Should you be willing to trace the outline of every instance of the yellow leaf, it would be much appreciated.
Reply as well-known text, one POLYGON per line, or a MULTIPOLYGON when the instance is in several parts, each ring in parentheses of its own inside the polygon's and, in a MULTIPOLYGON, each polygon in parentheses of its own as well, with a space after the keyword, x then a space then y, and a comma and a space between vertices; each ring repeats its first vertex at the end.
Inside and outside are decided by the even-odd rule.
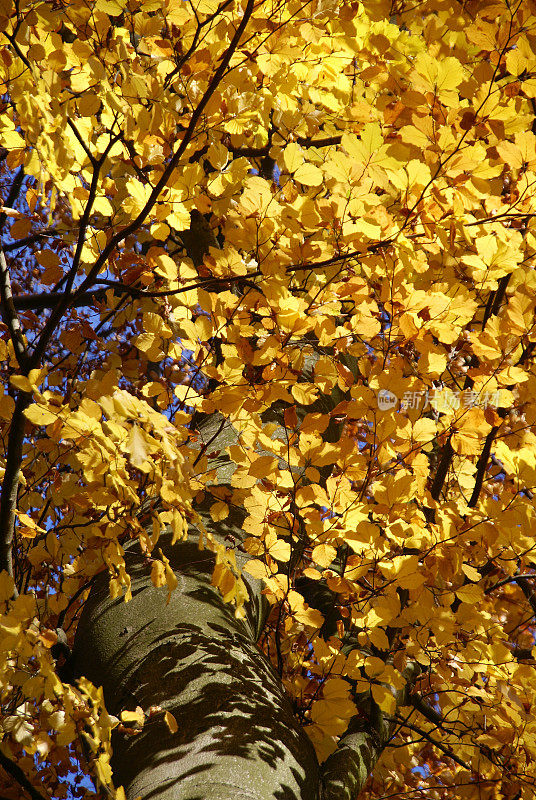
POLYGON ((322 567, 326 568, 335 560, 337 553, 336 548, 331 545, 321 544, 315 547, 312 552, 312 558, 315 563, 322 567))
POLYGON ((189 384, 180 384, 175 387, 174 392, 175 396, 183 402, 185 406, 189 406, 194 408, 198 406, 202 403, 203 399, 189 384))
POLYGON ((296 383, 291 386, 291 392, 293 397, 299 405, 308 406, 314 403, 318 395, 318 388, 309 384, 304 384, 296 383))
POLYGON ((365 670, 366 674, 370 677, 377 678, 383 674, 385 668, 385 664, 383 660, 377 657, 371 656, 367 658, 365 664, 365 670))
POLYGON ((307 413, 305 416, 300 426, 300 432, 305 433, 316 433, 320 434, 325 431, 329 423, 329 415, 320 413, 307 413))
POLYGON ((368 632, 368 637, 370 641, 373 646, 380 650, 388 651, 390 649, 391 645, 387 636, 385 632, 382 628, 376 627, 368 632))
POLYGON ((267 477, 277 465, 277 462, 275 458, 271 456, 259 456, 252 463, 248 471, 249 475, 260 478, 267 477))
POLYGON ((229 513, 229 506, 222 501, 218 501, 211 506, 210 511, 211 518, 216 522, 226 519, 229 513))
POLYGON ((422 362, 422 366, 425 374, 429 375, 431 377, 436 377, 441 375, 445 371, 447 364, 447 356, 442 353, 427 352, 423 355, 422 362))
POLYGON ((45 378, 47 373, 47 369, 32 369, 29 373, 27 377, 22 375, 12 375, 9 382, 16 388, 29 393, 38 388, 45 378))
POLYGON ((16 511, 18 520, 18 532, 23 536, 30 538, 34 538, 39 533, 46 533, 45 529, 39 526, 28 514, 16 511))
POLYGON ((34 737, 34 730, 31 718, 26 720, 26 710, 24 706, 20 706, 15 715, 8 716, 4 719, 3 724, 4 731, 10 734, 14 741, 23 746, 27 747, 32 744, 34 737))
POLYGON ((154 586, 158 588, 165 586, 166 584, 165 566, 161 561, 155 560, 152 566, 151 573, 151 580, 154 586))
POLYGON ((324 180, 323 172, 317 167, 309 163, 304 163, 296 171, 293 176, 296 181, 307 186, 320 186, 324 180))
POLYGON ((93 92, 85 92, 77 99, 77 105, 80 116, 87 117, 97 114, 101 106, 101 101, 99 96, 93 92))
POLYGON ((54 422, 58 419, 58 414, 53 413, 43 406, 36 404, 32 404, 25 410, 24 414, 28 421, 35 425, 48 425, 54 422))
POLYGON ((257 559, 254 559, 249 561, 245 564, 243 569, 249 574, 258 579, 268 578, 271 577, 271 573, 265 564, 261 561, 257 559))
POLYGON ((290 543, 277 539, 274 544, 270 546, 268 551, 270 556, 279 561, 286 562, 290 561, 291 549, 290 543))
POLYGON ((165 711, 164 715, 164 719, 167 726, 171 733, 175 734, 178 730, 178 724, 173 714, 169 711, 165 711))
POLYGON ((224 602, 230 602, 236 598, 237 579, 232 569, 226 564, 221 562, 216 564, 212 578, 212 584, 216 586, 221 592, 224 602))
POLYGON ((166 603, 169 603, 171 597, 171 593, 177 588, 178 584, 178 579, 174 571, 171 567, 168 559, 162 552, 160 549, 160 555, 162 559, 164 566, 164 572, 165 582, 167 586, 168 590, 168 595, 166 603))
POLYGON ((111 782, 112 778, 112 773, 111 768, 109 763, 110 755, 107 753, 101 753, 98 757, 95 763, 96 767, 97 774, 102 784, 107 785, 111 782))
POLYGON ((397 706, 395 697, 394 697, 392 692, 388 687, 374 683, 371 688, 372 694, 374 700, 381 710, 390 715, 393 715, 396 711, 397 706))
POLYGON ((318 629, 323 625, 324 618, 321 612, 306 605, 302 596, 294 590, 290 590, 287 595, 287 599, 290 605, 292 613, 296 620, 310 627, 318 629))
POLYGON ((176 280, 178 276, 178 267, 176 262, 160 248, 153 247, 148 251, 147 258, 149 264, 153 266, 154 272, 170 281, 176 280))
POLYGON ((452 447, 456 453, 466 455, 475 455, 480 452, 481 446, 481 441, 487 434, 490 430, 492 426, 485 418, 484 412, 483 408, 473 407, 465 411, 461 417, 455 421, 456 426, 455 431, 451 439, 452 447))
POLYGON ((151 186, 147 184, 143 184, 138 180, 134 178, 130 178, 127 185, 128 195, 123 205, 124 210, 133 217, 140 213, 145 206, 151 193, 151 186))
POLYGON ((412 430, 412 439, 416 442, 425 442, 433 440, 437 433, 435 421, 424 417, 417 420, 414 424, 412 430))
POLYGON ((121 721, 128 723, 135 723, 143 725, 145 719, 145 715, 142 709, 138 706, 135 711, 123 710, 121 713, 121 721))
POLYGON ((129 433, 126 445, 126 450, 134 467, 141 469, 145 471, 146 463, 149 456, 148 444, 143 431, 139 426, 133 425, 129 433))
POLYGON ((51 250, 43 250, 36 253, 36 259, 41 266, 46 267, 53 267, 59 265, 59 258, 58 254, 51 250))
POLYGON ((524 162, 523 155, 519 147, 512 142, 506 141, 500 141, 496 147, 497 151, 504 162, 514 169, 520 169, 524 162))
POLYGON ((463 586, 456 590, 456 595, 461 602, 475 605, 481 601, 483 596, 483 589, 479 585, 473 584, 469 584, 464 586, 463 586))
POLYGON ((299 167, 303 165, 304 157, 302 149, 295 143, 289 143, 284 151, 283 158, 284 165, 287 171, 291 173, 295 172, 299 167))
POLYGON ((358 161, 367 163, 383 144, 383 138, 381 128, 377 122, 365 124, 360 137, 353 134, 343 134, 342 141, 342 145, 350 157, 358 161))
POLYGON ((0 396, 0 418, 6 420, 11 420, 14 409, 15 404, 13 399, 9 394, 5 394, 0 396))
POLYGON ((469 580, 477 582, 481 579, 481 575, 479 571, 473 567, 464 563, 462 566, 462 570, 469 580))
POLYGON ((123 11, 125 7, 126 3, 121 0, 96 0, 95 6, 95 10, 99 10, 112 16, 119 16, 123 11))
POLYGON ((340 678, 331 678, 324 684, 323 691, 324 700, 335 701, 348 699, 350 690, 348 682, 340 678))

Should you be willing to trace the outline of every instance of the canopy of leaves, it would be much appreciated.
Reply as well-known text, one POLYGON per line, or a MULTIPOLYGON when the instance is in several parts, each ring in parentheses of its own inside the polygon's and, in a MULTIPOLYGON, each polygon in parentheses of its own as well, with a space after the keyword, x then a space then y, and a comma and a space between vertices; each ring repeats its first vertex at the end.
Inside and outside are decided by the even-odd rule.
POLYGON ((71 638, 92 575, 108 567, 112 595, 130 597, 122 545, 136 537, 153 560, 153 581, 169 593, 177 582, 157 545, 160 531, 171 525, 176 541, 197 523, 201 542, 217 552, 215 583, 240 616, 247 595, 234 561, 233 542, 221 545, 199 521, 195 502, 210 496, 215 529, 233 505, 245 508, 244 541, 249 573, 261 579, 273 609, 260 644, 281 675, 321 759, 330 754, 356 711, 357 696, 367 691, 393 723, 393 736, 364 793, 369 798, 408 796, 425 785, 428 797, 532 798, 536 781, 535 595, 536 375, 534 370, 536 279, 536 3, 532 0, 362 0, 74 0, 0 0, 0 113, 2 208, 0 398, 3 488, 0 509, 0 684, 3 728, 1 795, 18 798, 9 765, 18 762, 28 796, 40 786, 53 798, 94 796, 83 784, 67 789, 66 776, 80 765, 111 786, 110 735, 113 726, 142 723, 145 709, 120 721, 107 715, 101 692, 84 680, 74 686, 59 680, 55 655, 59 627, 71 638), (393 694, 409 661, 423 669, 406 706, 398 708, 393 694), (314 581, 329 600, 315 604, 303 598, 314 581), (213 436, 200 437, 206 419, 214 425, 213 436), (223 446, 218 435, 226 426, 232 433, 223 446))

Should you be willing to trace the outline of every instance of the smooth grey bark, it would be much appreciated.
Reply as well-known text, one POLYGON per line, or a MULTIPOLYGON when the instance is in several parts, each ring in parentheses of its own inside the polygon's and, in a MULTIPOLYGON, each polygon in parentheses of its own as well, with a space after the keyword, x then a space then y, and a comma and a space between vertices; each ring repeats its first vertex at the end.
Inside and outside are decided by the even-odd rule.
MULTIPOLYGON (((277 674, 255 644, 267 612, 258 582, 245 576, 251 597, 246 620, 235 619, 233 606, 224 603, 218 590, 210 584, 214 563, 212 552, 197 549, 198 533, 193 532, 189 540, 170 546, 169 535, 158 540, 179 578, 179 585, 167 604, 167 589, 152 587, 149 565, 135 548, 129 548, 125 556, 132 579, 132 601, 110 600, 108 575, 98 576, 79 623, 73 656, 77 669, 103 688, 108 710, 114 714, 140 706, 145 710, 156 704, 173 713, 178 723, 178 733, 172 734, 159 713, 148 720, 142 732, 135 736, 113 735, 113 766, 116 783, 124 785, 129 800, 140 797, 144 800, 264 800, 319 800, 320 771, 312 745, 297 719, 277 674)), ((218 525, 218 538, 237 531, 242 515, 238 514, 218 525)))
MULTIPOLYGON (((110 599, 108 573, 96 577, 77 629, 73 657, 73 667, 103 689, 108 711, 119 716, 122 710, 158 706, 173 713, 179 730, 171 734, 161 713, 150 717, 139 735, 112 734, 114 781, 125 788, 128 800, 346 800, 354 800, 366 782, 389 739, 392 727, 368 695, 360 697, 360 714, 352 720, 336 751, 320 766, 308 737, 298 720, 277 674, 256 644, 268 614, 260 582, 243 573, 250 597, 245 620, 235 619, 233 605, 224 603, 219 590, 210 584, 215 561, 212 552, 198 549, 199 532, 192 528, 187 540, 171 545, 171 533, 161 536, 158 543, 178 577, 178 586, 167 603, 168 589, 154 587, 150 578, 151 562, 142 555, 136 542, 126 548, 125 559, 132 582, 132 600, 110 599)), ((208 514, 209 503, 197 510, 218 541, 241 540, 242 511, 234 509, 226 520, 214 523, 208 514)), ((231 465, 223 460, 217 474, 227 475, 231 465)), ((249 558, 236 550, 238 566, 249 558)), ((406 690, 397 693, 397 701, 403 704, 406 690)), ((308 597, 306 587, 300 587, 313 606, 314 596, 308 597)))

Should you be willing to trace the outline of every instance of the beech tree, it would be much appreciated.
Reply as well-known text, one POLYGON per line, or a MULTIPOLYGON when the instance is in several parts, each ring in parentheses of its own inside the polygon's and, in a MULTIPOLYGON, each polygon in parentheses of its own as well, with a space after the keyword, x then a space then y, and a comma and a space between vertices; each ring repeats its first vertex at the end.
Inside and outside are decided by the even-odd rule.
POLYGON ((530 800, 536 785, 536 573, 534 488, 536 484, 536 226, 536 2, 524 0, 0 0, 0 185, 0 378, 1 491, 0 504, 0 795, 3 800, 115 797, 119 800, 349 800, 405 797, 530 800))

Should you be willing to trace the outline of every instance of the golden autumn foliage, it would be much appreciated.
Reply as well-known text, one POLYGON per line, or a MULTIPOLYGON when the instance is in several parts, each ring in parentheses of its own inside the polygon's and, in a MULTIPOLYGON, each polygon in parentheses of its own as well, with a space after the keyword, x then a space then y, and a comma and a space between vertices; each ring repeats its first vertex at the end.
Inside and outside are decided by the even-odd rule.
POLYGON ((121 720, 108 715, 101 691, 83 678, 72 684, 59 678, 58 635, 71 640, 93 575, 108 568, 112 597, 131 594, 122 545, 139 537, 156 586, 173 593, 178 581, 157 541, 169 525, 177 542, 196 524, 201 546, 216 551, 215 583, 240 617, 248 595, 232 547, 240 545, 249 556, 246 572, 262 580, 273 609, 259 643, 277 668, 322 761, 357 712, 356 696, 367 692, 393 725, 393 735, 362 795, 368 798, 416 796, 518 800, 533 798, 536 784, 536 524, 533 494, 536 483, 536 2, 532 0, 94 0, 0 0, 1 287, 1 364, 0 641, 1 747, 0 794, 8 800, 96 796, 79 775, 87 771, 119 799, 109 763, 112 728, 140 726, 156 709, 125 711, 121 720), (220 544, 195 511, 202 497, 210 497, 215 529, 234 506, 246 509, 243 542, 220 544), (417 662, 422 671, 401 708, 394 698, 408 664, 417 662), (304 600, 303 581, 316 581, 332 600, 328 611, 304 600), (214 434, 201 439, 198 425, 212 418, 214 434), (213 448, 225 426, 232 432, 224 447, 213 448))

